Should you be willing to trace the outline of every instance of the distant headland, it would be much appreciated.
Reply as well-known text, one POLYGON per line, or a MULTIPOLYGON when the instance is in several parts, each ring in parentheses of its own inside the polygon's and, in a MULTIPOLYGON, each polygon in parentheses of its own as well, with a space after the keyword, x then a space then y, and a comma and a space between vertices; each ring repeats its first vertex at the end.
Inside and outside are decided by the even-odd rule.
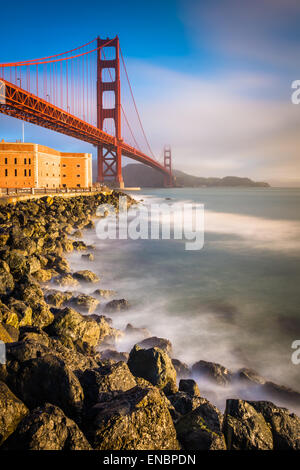
MULTIPOLYGON (((180 187, 259 187, 266 188, 271 186, 266 182, 255 182, 248 178, 244 177, 227 176, 223 178, 212 178, 214 177, 207 178, 190 175, 178 170, 173 170, 173 174, 176 178, 176 184, 180 187)), ((123 175, 125 186, 130 187, 130 186, 151 187, 163 187, 163 176, 153 169, 144 165, 132 163, 134 164, 127 164, 123 169, 123 175)))

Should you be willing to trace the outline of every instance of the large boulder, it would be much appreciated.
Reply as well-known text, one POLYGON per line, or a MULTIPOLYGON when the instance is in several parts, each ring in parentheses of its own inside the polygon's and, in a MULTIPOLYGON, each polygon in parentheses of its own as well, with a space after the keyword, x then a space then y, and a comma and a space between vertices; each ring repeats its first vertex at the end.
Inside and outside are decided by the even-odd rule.
POLYGON ((92 406, 98 402, 103 400, 113 392, 120 391, 126 391, 136 386, 136 382, 127 365, 123 362, 119 362, 114 364, 104 364, 96 369, 89 369, 84 372, 80 378, 81 383, 84 391, 85 401, 88 406, 92 406))
POLYGON ((96 274, 89 270, 82 270, 74 273, 73 276, 76 279, 82 282, 95 283, 100 281, 100 279, 96 274))
MULTIPOLYGON (((168 398, 173 407, 177 414, 182 415, 184 415, 190 412, 199 407, 202 403, 206 401, 207 400, 203 398, 198 396, 193 396, 185 392, 179 391, 174 394, 170 395, 168 395, 168 398)), ((176 418, 177 420, 177 416, 176 414, 176 418)))
POLYGON ((128 361, 128 365, 133 375, 146 379, 152 384, 160 388, 166 393, 174 393, 177 391, 176 380, 176 372, 169 356, 162 350, 158 348, 143 349, 136 344, 132 350, 131 350, 128 361))
POLYGON ((53 306, 58 308, 65 304, 66 303, 72 298, 73 294, 71 291, 61 291, 54 289, 45 292, 45 298, 46 302, 53 306))
POLYGON ((66 308, 56 313, 53 323, 52 322, 50 329, 51 333, 61 338, 70 338, 73 342, 80 341, 89 345, 89 346, 94 347, 98 344, 100 336, 100 327, 96 321, 87 316, 84 316, 72 308, 66 308))
POLYGON ((90 410, 89 421, 87 427, 87 435, 93 447, 98 450, 177 450, 180 448, 171 416, 165 401, 156 387, 142 388, 138 386, 128 391, 120 393, 117 397, 110 401, 99 403, 90 410))
POLYGON ((224 436, 222 432, 222 415, 216 407, 206 400, 202 398, 202 403, 195 409, 181 418, 176 425, 177 436, 184 449, 189 451, 204 450, 225 450, 226 446, 224 436))
POLYGON ((196 396, 200 397, 200 391, 198 386, 196 382, 192 379, 181 379, 179 383, 179 391, 185 392, 186 393, 192 396, 196 396))
POLYGON ((83 313, 93 313, 96 309, 99 303, 99 300, 89 295, 84 294, 80 294, 75 297, 72 297, 71 302, 72 305, 79 311, 83 313))
POLYGON ((106 304, 105 308, 105 312, 112 312, 127 311, 130 307, 129 302, 125 299, 114 299, 106 304))
POLYGON ((75 422, 68 418, 59 407, 46 403, 46 404, 33 410, 19 425, 16 431, 6 443, 5 448, 9 450, 62 450, 66 451, 73 450, 90 450, 92 449, 86 438, 75 422))
POLYGON ((20 421, 26 416, 29 411, 22 401, 15 396, 4 382, 0 381, 0 446, 16 429, 20 421))
POLYGON ((252 407, 258 412, 262 414, 266 422, 270 425, 273 436, 274 446, 274 450, 300 450, 300 421, 299 417, 292 413, 287 409, 278 407, 270 402, 258 401, 256 402, 249 402, 252 407))
POLYGON ((231 381, 233 376, 232 372, 225 367, 217 363, 209 362, 202 360, 200 360, 192 366, 192 374, 201 380, 209 381, 218 385, 224 386, 228 385, 231 381))
POLYGON ((11 273, 10 272, 9 265, 5 262, 1 260, 0 263, 0 295, 8 295, 13 291, 15 283, 14 284, 14 279, 11 273))
POLYGON ((141 348, 148 349, 152 348, 157 347, 165 352, 170 355, 172 354, 172 345, 170 341, 168 339, 156 337, 154 336, 155 337, 150 337, 145 339, 138 343, 138 344, 141 348))
POLYGON ((191 372, 187 364, 184 363, 177 359, 172 358, 172 362, 177 374, 178 379, 179 378, 186 379, 190 377, 191 376, 191 372))
POLYGON ((47 402, 52 403, 62 408, 67 415, 76 418, 78 418, 82 408, 84 396, 82 388, 78 379, 67 365, 60 359, 53 355, 49 354, 42 357, 38 357, 21 363, 16 374, 9 377, 9 384, 14 392, 19 396, 30 409, 42 405, 47 402))
POLYGON ((24 326, 31 325, 32 323, 32 308, 24 302, 13 298, 11 296, 8 302, 8 306, 11 310, 15 312, 18 318, 18 327, 22 327, 24 326))
POLYGON ((5 343, 10 343, 14 341, 7 328, 5 324, 0 323, 0 341, 4 342, 5 343))
POLYGON ((255 408, 248 403, 242 400, 230 399, 226 403, 226 408, 224 418, 224 433, 227 444, 228 450, 273 450, 273 438, 271 430, 261 413, 255 410, 255 408))

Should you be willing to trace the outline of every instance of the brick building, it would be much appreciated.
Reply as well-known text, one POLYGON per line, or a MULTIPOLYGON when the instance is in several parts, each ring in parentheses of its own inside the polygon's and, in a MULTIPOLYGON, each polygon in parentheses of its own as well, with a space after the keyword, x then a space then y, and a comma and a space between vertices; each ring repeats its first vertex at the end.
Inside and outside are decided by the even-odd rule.
POLYGON ((84 188, 92 186, 92 155, 88 153, 70 153, 60 152, 45 146, 31 143, 11 143, 2 141, 0 144, 0 188, 58 188, 62 187, 75 188, 80 187, 84 188))

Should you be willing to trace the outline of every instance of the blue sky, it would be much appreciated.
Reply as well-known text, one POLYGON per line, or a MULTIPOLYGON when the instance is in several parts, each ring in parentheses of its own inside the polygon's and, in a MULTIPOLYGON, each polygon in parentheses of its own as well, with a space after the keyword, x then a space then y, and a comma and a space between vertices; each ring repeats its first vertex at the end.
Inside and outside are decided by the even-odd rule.
MULTIPOLYGON (((2 18, 9 18, 1 23, 0 36, 2 45, 0 62, 30 59, 71 49, 99 35, 103 37, 119 35, 138 103, 148 136, 154 149, 158 154, 165 143, 171 143, 173 150, 174 164, 177 168, 205 176, 224 176, 230 174, 267 180, 279 185, 300 185, 300 107, 290 104, 291 82, 300 78, 300 6, 297 0, 210 0, 116 1, 112 2, 94 1, 53 1, 45 5, 40 2, 15 0, 14 5, 14 18, 12 26, 10 5, 6 2, 1 7, 2 18)), ((63 150, 94 151, 92 147, 78 141, 25 123, 25 140, 36 141, 63 150)), ((12 140, 21 137, 21 122, 0 115, 0 136, 12 140)))

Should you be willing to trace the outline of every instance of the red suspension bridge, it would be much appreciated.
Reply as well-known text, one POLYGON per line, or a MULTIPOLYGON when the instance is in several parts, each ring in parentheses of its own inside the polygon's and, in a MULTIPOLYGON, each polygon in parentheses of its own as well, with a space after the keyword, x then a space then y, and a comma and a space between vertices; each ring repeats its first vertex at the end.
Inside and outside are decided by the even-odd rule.
POLYGON ((134 96, 118 37, 111 39, 102 39, 98 37, 86 44, 66 52, 43 58, 12 63, 0 64, 0 112, 7 115, 50 129, 87 142, 97 147, 98 163, 98 181, 102 183, 110 181, 119 187, 123 187, 122 168, 121 161, 123 155, 154 168, 163 174, 165 186, 173 185, 171 158, 170 148, 164 148, 164 159, 161 163, 153 153, 144 129, 134 96), (127 94, 122 92, 121 102, 121 84, 127 85, 127 94))

